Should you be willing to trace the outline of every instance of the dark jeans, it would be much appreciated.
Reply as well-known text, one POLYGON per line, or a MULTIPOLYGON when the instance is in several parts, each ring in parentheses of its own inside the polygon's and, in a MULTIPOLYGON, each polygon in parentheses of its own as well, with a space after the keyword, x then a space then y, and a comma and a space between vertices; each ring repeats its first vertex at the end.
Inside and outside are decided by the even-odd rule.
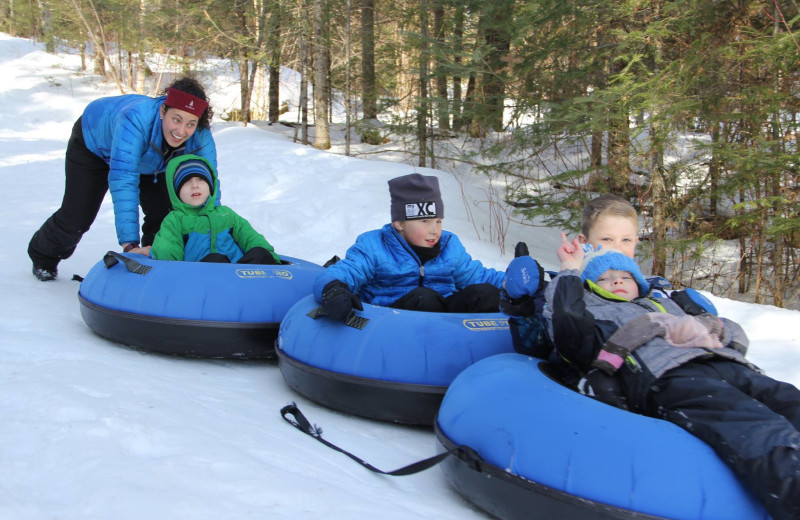
MULTIPOLYGON (((28 253, 34 263, 47 269, 54 270, 60 260, 70 258, 82 237, 89 229, 96 218, 103 199, 108 189, 108 179, 109 167, 101 158, 89 151, 84 142, 80 117, 73 127, 72 133, 68 143, 65 162, 65 189, 61 206, 41 227, 33 236, 29 244, 28 253)), ((140 203, 145 216, 142 228, 141 246, 152 245, 153 240, 164 218, 171 208, 163 172, 156 177, 152 175, 144 175, 140 177, 139 190, 140 203)))
POLYGON ((705 360, 691 362, 668 372, 653 385, 649 400, 647 414, 675 423, 710 445, 742 481, 758 497, 775 520, 800 519, 800 391, 792 385, 774 380, 738 363, 725 360, 705 360))
POLYGON ((500 294, 499 289, 490 284, 475 284, 466 287, 446 298, 432 289, 423 286, 417 287, 391 304, 390 307, 401 309, 431 312, 467 313, 471 312, 478 313, 498 312, 500 294))

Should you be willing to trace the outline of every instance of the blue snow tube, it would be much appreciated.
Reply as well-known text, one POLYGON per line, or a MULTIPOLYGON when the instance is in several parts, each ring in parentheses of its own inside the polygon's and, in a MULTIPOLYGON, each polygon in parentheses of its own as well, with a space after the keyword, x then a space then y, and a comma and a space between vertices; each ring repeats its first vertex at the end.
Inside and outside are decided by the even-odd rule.
POLYGON ((456 457, 448 457, 442 466, 450 483, 463 496, 496 517, 504 519, 539 518, 729 520, 765 520, 770 516, 708 445, 672 423, 624 411, 579 394, 563 386, 546 375, 548 362, 517 354, 502 354, 481 361, 463 371, 450 386, 442 403, 435 425, 440 451, 465 446, 456 457))
POLYGON ((395 309, 367 304, 346 325, 315 314, 319 307, 311 295, 300 300, 288 311, 280 327, 277 346, 280 370, 287 383, 301 394, 325 406, 345 412, 379 420, 432 427, 435 415, 448 386, 462 370, 480 359, 499 353, 513 352, 507 317, 499 313, 473 314, 421 312, 395 309))
POLYGON ((314 280, 323 267, 297 258, 283 257, 282 265, 229 264, 154 260, 144 255, 109 253, 91 269, 80 285, 79 296, 82 317, 88 326, 100 336, 143 350, 184 356, 232 359, 267 359, 275 357, 274 345, 280 322, 290 307, 304 296, 311 293, 314 280))

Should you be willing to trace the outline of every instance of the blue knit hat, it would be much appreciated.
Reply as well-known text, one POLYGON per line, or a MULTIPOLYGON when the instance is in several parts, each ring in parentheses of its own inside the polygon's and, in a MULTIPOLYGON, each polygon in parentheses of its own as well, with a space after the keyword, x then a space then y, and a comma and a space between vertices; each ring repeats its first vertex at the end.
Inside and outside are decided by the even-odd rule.
POLYGON ((582 281, 588 280, 595 282, 605 272, 610 269, 628 272, 632 275, 638 286, 640 296, 644 296, 650 292, 650 285, 642 274, 638 265, 633 259, 614 249, 610 248, 601 248, 596 250, 591 250, 587 252, 584 258, 581 269, 581 277, 582 281))
POLYGON ((174 185, 175 193, 178 194, 183 184, 188 181, 191 177, 200 177, 208 183, 210 189, 210 193, 213 194, 214 188, 213 176, 207 163, 200 159, 191 159, 181 162, 177 167, 174 174, 174 185))

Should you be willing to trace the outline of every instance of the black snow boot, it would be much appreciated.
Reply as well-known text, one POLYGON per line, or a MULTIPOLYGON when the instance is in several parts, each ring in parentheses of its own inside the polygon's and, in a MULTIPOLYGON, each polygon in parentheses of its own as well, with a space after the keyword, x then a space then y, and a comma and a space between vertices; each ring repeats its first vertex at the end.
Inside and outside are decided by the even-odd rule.
POLYGON ((52 281, 56 279, 57 275, 57 269, 48 269, 41 266, 34 264, 32 270, 34 276, 39 280, 44 282, 47 281, 52 281))

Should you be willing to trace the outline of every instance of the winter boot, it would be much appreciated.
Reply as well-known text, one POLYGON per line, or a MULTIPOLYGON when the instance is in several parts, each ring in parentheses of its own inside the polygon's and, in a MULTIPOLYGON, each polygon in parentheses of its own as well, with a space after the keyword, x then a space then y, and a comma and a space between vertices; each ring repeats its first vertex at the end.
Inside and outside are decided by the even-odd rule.
POLYGON ((54 281, 57 276, 57 269, 49 269, 33 264, 32 272, 35 277, 39 280, 44 282, 47 281, 54 281))

